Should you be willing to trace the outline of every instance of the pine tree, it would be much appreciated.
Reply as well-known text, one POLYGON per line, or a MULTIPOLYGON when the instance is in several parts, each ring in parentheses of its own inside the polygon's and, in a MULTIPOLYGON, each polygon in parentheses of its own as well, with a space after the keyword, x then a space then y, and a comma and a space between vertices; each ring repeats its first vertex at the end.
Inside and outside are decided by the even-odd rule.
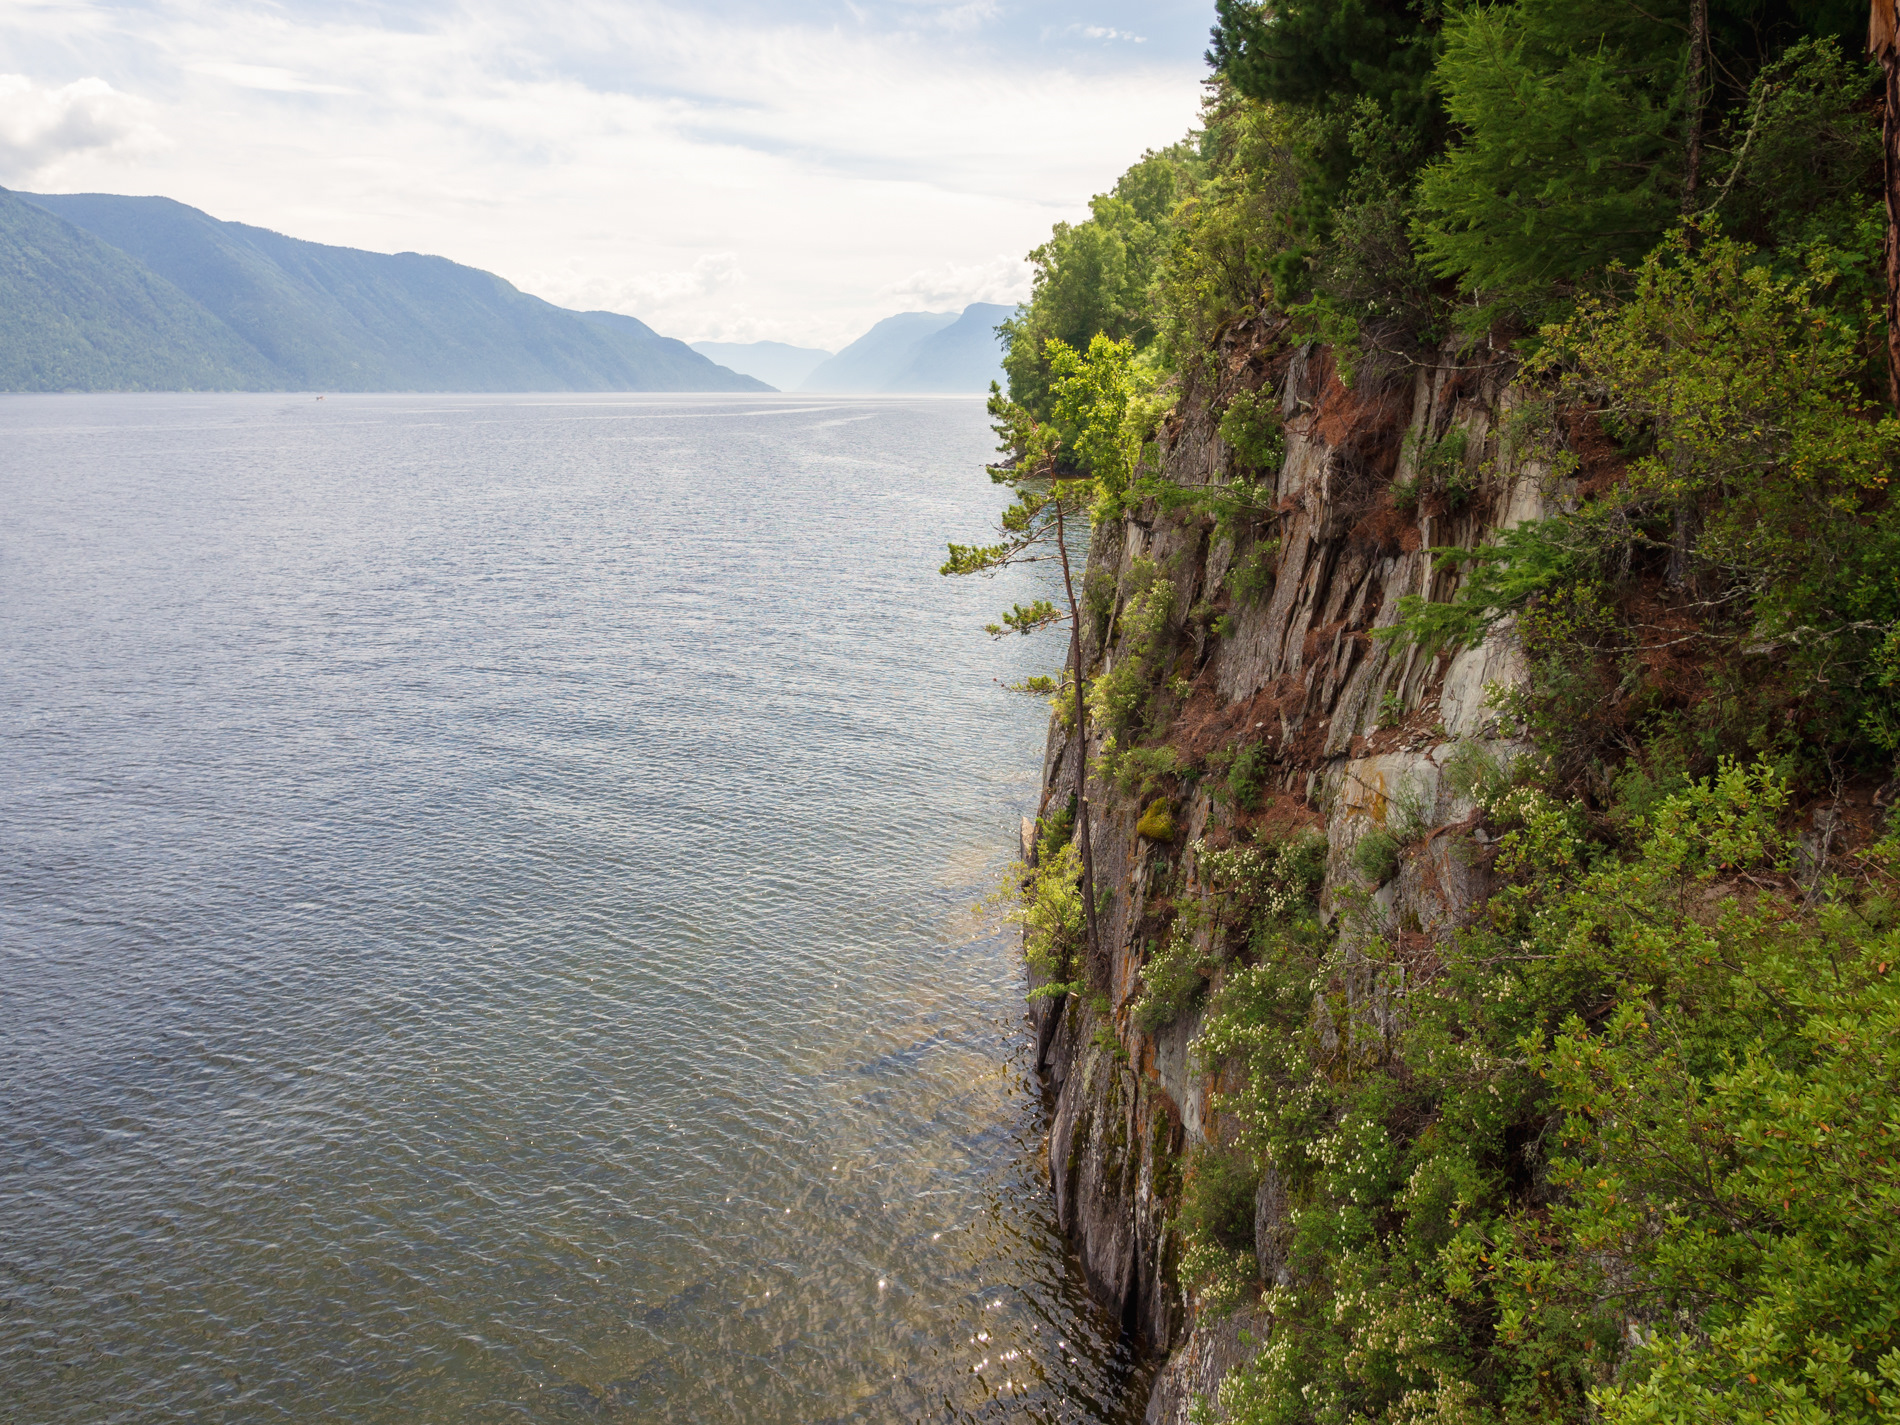
POLYGON ((1026 409, 1008 400, 993 383, 989 408, 1010 461, 989 467, 993 482, 1011 488, 1016 498, 999 519, 998 542, 987 545, 948 544, 948 557, 939 572, 945 576, 995 573, 1008 567, 1056 562, 1061 572, 1065 608, 1046 598, 1014 606, 987 630, 994 636, 1027 635, 1067 623, 1070 636, 1069 665, 1077 755, 1075 825, 1081 856, 1081 884, 1089 972, 1098 978, 1107 971, 1098 931, 1088 783, 1088 712, 1085 694, 1086 667, 1081 636, 1081 612, 1068 547, 1069 531, 1086 528, 1087 513, 1098 492, 1096 480, 1060 469, 1056 458, 1061 442, 1053 427, 1038 422, 1026 409))

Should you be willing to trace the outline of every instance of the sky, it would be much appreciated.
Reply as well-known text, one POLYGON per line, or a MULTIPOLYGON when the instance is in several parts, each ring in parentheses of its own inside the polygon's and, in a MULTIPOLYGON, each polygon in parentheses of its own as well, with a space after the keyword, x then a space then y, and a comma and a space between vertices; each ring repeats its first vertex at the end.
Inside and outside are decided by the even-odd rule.
POLYGON ((214 214, 328 244, 437 254, 489 270, 559 305, 626 312, 684 340, 777 340, 836 349, 891 313, 1020 300, 1029 290, 1024 255, 1146 150, 1182 138, 1198 111, 1212 1, 906 0, 662 3, 657 0, 462 0, 442 3, 0 0, 0 186, 30 191, 163 194, 214 214))

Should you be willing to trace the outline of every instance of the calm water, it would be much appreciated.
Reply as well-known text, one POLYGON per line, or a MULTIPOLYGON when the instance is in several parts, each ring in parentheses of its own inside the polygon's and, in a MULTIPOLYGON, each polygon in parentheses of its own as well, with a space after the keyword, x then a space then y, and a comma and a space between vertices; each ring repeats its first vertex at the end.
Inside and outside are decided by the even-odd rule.
POLYGON ((1005 935, 973 935, 964 911, 1008 859, 1041 750, 1040 710, 994 684, 1054 661, 1055 646, 991 645, 979 625, 1027 587, 939 579, 942 541, 983 530, 1000 498, 979 470, 992 442, 975 399, 0 397, 0 1420, 29 1422, 166 1420, 535 1421, 1113 1420, 1128 1369, 1054 1232, 1041 1161, 1042 1108, 1026 1071, 1019 963, 1005 935))

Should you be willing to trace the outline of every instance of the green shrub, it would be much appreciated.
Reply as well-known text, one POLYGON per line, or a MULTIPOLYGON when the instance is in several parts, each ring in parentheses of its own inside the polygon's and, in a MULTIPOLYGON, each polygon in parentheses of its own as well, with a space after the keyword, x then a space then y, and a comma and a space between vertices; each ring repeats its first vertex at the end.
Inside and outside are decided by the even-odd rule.
POLYGON ((1135 742, 1147 727, 1149 702, 1166 668, 1169 621, 1174 613, 1175 587, 1150 561, 1138 560, 1130 577, 1131 590, 1119 616, 1117 636, 1110 669, 1092 682, 1087 693, 1090 715, 1104 731, 1122 743, 1135 742))
POLYGON ((1512 786, 1511 772, 1498 757, 1477 740, 1464 739, 1457 743, 1446 760, 1443 772, 1446 787, 1455 797, 1482 806, 1490 804, 1512 786))
MULTIPOLYGON (((1258 962, 1225 976, 1195 1046, 1202 1063, 1238 1074, 1246 1087, 1220 1101, 1246 1128, 1237 1147, 1278 1172, 1290 1200, 1288 1259, 1297 1287, 1272 1296, 1276 1342, 1224 1386, 1221 1399, 1238 1422, 1308 1419, 1304 1402, 1352 1399, 1361 1418, 1581 1419, 1648 1425, 1668 1419, 1884 1422, 1900 1381, 1900 1252, 1891 1229, 1900 1200, 1900 944, 1884 892, 1838 883, 1817 903, 1779 889, 1794 848, 1781 826, 1790 792, 1770 767, 1733 764, 1660 800, 1614 842, 1593 841, 1581 809, 1526 785, 1493 791, 1504 886, 1462 938, 1442 943, 1443 969, 1404 999, 1403 1027, 1385 1062, 1344 1059, 1316 1030, 1315 986, 1337 1031, 1351 1025, 1341 952, 1289 934, 1264 938, 1258 962)), ((1900 866, 1899 842, 1868 857, 1878 878, 1900 866)), ((1377 941, 1356 951, 1359 966, 1381 963, 1377 941)))
POLYGON ((1207 766, 1219 775, 1219 781, 1209 789, 1215 799, 1229 803, 1245 811, 1255 810, 1259 806, 1266 777, 1270 774, 1273 764, 1271 754, 1262 744, 1249 744, 1239 748, 1222 749, 1207 757, 1207 766))
POLYGON ((1104 770, 1112 776, 1119 790, 1133 797, 1146 797, 1163 779, 1179 775, 1184 765, 1178 749, 1165 745, 1157 747, 1136 747, 1112 756, 1112 766, 1108 765, 1110 758, 1104 757, 1104 770))
POLYGON ((1166 942, 1148 958, 1141 971, 1143 989, 1133 1008, 1135 1022, 1150 1034, 1178 1019, 1192 1008, 1207 983, 1200 968, 1207 961, 1196 944, 1196 933, 1202 922, 1193 909, 1184 907, 1171 924, 1166 942))
POLYGON ((1351 856, 1353 866, 1368 882, 1377 888, 1398 874, 1403 841, 1390 830, 1382 826, 1373 826, 1363 832, 1354 846, 1351 856))
POLYGON ((1561 516, 1518 524, 1476 549, 1451 546, 1431 549, 1438 572, 1463 569, 1466 576, 1449 602, 1432 602, 1419 595, 1402 595, 1398 602, 1399 620, 1389 627, 1373 630, 1375 639, 1415 644, 1426 654, 1477 643, 1495 622, 1521 609, 1540 593, 1580 579, 1603 554, 1602 544, 1591 537, 1602 520, 1561 516))
POLYGON ((1059 846, 1052 846, 1046 836, 1039 845, 1038 864, 1031 873, 1018 913, 1025 930, 1025 957, 1032 971, 1049 984, 1051 993, 1064 993, 1076 976, 1080 950, 1084 942, 1084 908, 1080 888, 1081 861, 1078 848, 1066 836, 1059 846))
POLYGON ((1283 838, 1272 838, 1219 850, 1209 849, 1202 840, 1192 846, 1200 875, 1227 920, 1262 918, 1285 924, 1313 907, 1325 875, 1327 838, 1314 831, 1283 838))
POLYGON ((1294 121, 1284 109, 1243 99, 1226 84, 1218 83, 1203 111, 1201 148, 1209 166, 1203 183, 1172 212, 1170 242, 1159 264, 1149 302, 1159 318, 1158 347, 1165 365, 1176 372, 1209 375, 1218 335, 1235 320, 1255 315, 1269 299, 1269 268, 1287 240, 1280 216, 1294 197, 1299 163, 1292 153, 1294 121))
POLYGON ((1261 604, 1271 593, 1276 580, 1279 543, 1278 539, 1257 539, 1244 557, 1237 560, 1228 571, 1226 584, 1236 602, 1244 606, 1261 604))
POLYGON ((1129 1052, 1117 1033, 1111 1020, 1105 1019, 1096 1026, 1090 1042, 1095 1046, 1103 1050, 1120 1063, 1125 1064, 1130 1060, 1129 1052))
POLYGON ((1218 1317, 1235 1307, 1258 1275, 1254 1236, 1255 1196, 1260 1175, 1246 1154, 1204 1146, 1190 1155, 1183 1173, 1180 1208, 1174 1223, 1183 1243, 1180 1271, 1183 1286, 1195 1297, 1201 1311, 1218 1317))
POLYGON ((1046 864, 1068 844, 1073 834, 1075 811, 1073 795, 1068 804, 1057 811, 1044 814, 1038 823, 1036 849, 1036 857, 1038 865, 1046 864))
POLYGON ((1219 435, 1232 451, 1238 465, 1249 471, 1270 472, 1277 469, 1284 456, 1284 440, 1278 404, 1270 387, 1257 392, 1243 389, 1234 394, 1218 424, 1219 435))
POLYGON ((1466 428, 1455 426, 1420 453, 1416 461, 1416 488, 1441 495, 1452 512, 1460 511, 1468 502, 1474 486, 1467 460, 1469 437, 1466 428))

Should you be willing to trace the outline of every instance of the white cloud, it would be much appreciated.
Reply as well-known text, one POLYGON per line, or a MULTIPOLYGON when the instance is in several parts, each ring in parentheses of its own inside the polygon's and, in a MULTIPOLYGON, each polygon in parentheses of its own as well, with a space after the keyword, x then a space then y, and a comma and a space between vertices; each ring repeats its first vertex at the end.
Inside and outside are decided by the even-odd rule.
POLYGON ((970 0, 970 3, 953 4, 939 10, 932 16, 935 23, 947 29, 960 30, 972 30, 999 17, 1002 7, 993 0, 970 0))
POLYGON ((1111 27, 1091 26, 1081 27, 1073 27, 1075 32, 1092 39, 1125 41, 1140 44, 1147 42, 1146 37, 1111 27))
POLYGON ((1199 55, 1160 57, 1152 46, 1088 44, 1080 70, 1060 55, 1022 53, 945 22, 987 12, 984 5, 915 5, 906 27, 851 26, 835 12, 691 7, 660 0, 466 0, 384 21, 376 8, 214 0, 151 0, 136 10, 89 0, 43 5, 0 5, 0 69, 43 75, 101 73, 119 90, 147 95, 174 148, 144 154, 129 175, 112 149, 71 150, 44 187, 163 193, 217 215, 328 243, 435 253, 493 271, 552 301, 629 311, 684 339, 773 339, 835 347, 900 307, 1019 297, 1020 263, 986 255, 1026 253, 1148 148, 1177 139, 1195 119, 1200 93, 1199 55))
POLYGON ((1013 304, 1027 299, 1031 289, 1031 268, 1020 259, 999 255, 987 263, 971 265, 945 264, 915 271, 908 276, 878 289, 877 296, 906 307, 960 308, 974 302, 1013 304))
POLYGON ((734 252, 704 254, 685 269, 644 273, 622 278, 566 272, 534 274, 525 280, 534 291, 559 305, 581 309, 618 311, 644 318, 681 304, 698 301, 743 283, 746 277, 734 252))
POLYGON ((149 154, 165 146, 165 140, 148 118, 150 106, 136 97, 114 89, 106 80, 92 76, 57 87, 42 85, 21 74, 0 74, 0 175, 15 183, 24 182, 80 155, 122 160, 149 154))
POLYGON ((190 66, 192 72, 209 75, 241 88, 280 93, 343 94, 353 92, 345 86, 317 83, 307 80, 287 69, 271 66, 224 62, 204 62, 190 66))

